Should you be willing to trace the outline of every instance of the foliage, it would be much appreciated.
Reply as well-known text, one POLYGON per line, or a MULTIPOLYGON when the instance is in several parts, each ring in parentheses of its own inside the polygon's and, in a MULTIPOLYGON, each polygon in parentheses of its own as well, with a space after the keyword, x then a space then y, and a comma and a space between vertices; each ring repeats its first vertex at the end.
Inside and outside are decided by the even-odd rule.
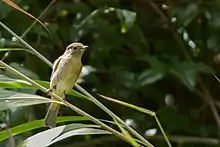
MULTIPOLYGON (((218 98, 219 84, 213 75, 214 72, 218 77, 218 64, 220 60, 218 53, 220 49, 220 19, 219 14, 220 4, 219 0, 208 1, 204 0, 191 1, 187 0, 172 1, 142 0, 83 0, 63 1, 53 0, 51 7, 45 11, 39 20, 45 24, 49 32, 40 24, 36 24, 28 32, 24 33, 34 20, 26 15, 10 7, 6 3, 0 2, 0 20, 17 34, 21 35, 24 40, 36 49, 49 60, 53 61, 64 52, 66 46, 72 42, 79 41, 89 46, 82 60, 87 74, 81 76, 83 82, 79 84, 98 98, 97 93, 118 99, 125 102, 131 107, 140 106, 143 111, 148 109, 155 112, 173 146, 202 147, 214 145, 219 146, 220 115, 218 113, 219 105, 218 98), (88 67, 95 69, 90 72, 88 67)), ((2 69, 0 79, 0 104, 12 108, 0 112, 0 122, 8 124, 9 128, 24 124, 30 121, 43 119, 47 108, 45 104, 37 105, 32 104, 46 103, 50 102, 43 93, 18 77, 2 69), (21 99, 12 104, 7 101, 10 94, 12 99, 20 93, 21 99), (34 97, 35 101, 24 101, 25 97, 29 100, 34 97)), ((47 88, 51 71, 50 67, 41 60, 23 44, 1 27, 0 32, 0 53, 2 60, 25 75, 47 88)), ((156 146, 168 146, 160 131, 156 121, 138 111, 133 110, 105 100, 99 100, 132 127, 156 146), (150 137, 148 132, 155 127, 157 131, 150 137)), ((78 145, 95 146, 99 145, 112 146, 120 145, 131 146, 119 140, 106 140, 102 135, 90 136, 93 132, 105 134, 108 132, 99 128, 91 127, 82 120, 83 124, 78 124, 80 128, 84 128, 88 133, 83 137, 74 136, 57 143, 53 146, 78 145)), ((72 92, 67 97, 68 101, 97 118, 110 120, 106 113, 102 111, 80 94, 72 92)), ((26 11, 34 16, 39 16, 49 4, 49 0, 31 1, 15 0, 14 2, 26 11)), ((18 132, 14 138, 17 145, 32 135, 36 136, 45 131, 39 123, 36 124, 23 132, 18 132)), ((117 121, 108 125, 114 128, 118 125, 119 130, 128 138, 132 139, 133 135, 117 121)), ((70 109, 62 107, 60 115, 65 116, 71 116, 75 115, 70 109)), ((57 127, 57 130, 65 126, 70 128, 75 123, 72 117, 73 122, 69 125, 70 119, 60 121, 65 125, 57 127)), ((77 125, 71 129, 73 136, 77 131, 77 125)), ((8 140, 1 142, 0 146, 8 146, 8 140)), ((109 134, 105 138, 112 138, 109 134)), ((136 144, 137 140, 129 144, 136 144)), ((6 109, 0 106, 1 110, 6 109)))

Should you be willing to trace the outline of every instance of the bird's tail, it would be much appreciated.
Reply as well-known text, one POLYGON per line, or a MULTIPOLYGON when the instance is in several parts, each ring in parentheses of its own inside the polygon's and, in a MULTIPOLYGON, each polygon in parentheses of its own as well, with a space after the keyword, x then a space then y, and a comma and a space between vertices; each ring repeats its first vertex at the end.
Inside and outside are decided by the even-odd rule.
MULTIPOLYGON (((59 111, 60 105, 60 104, 55 103, 51 103, 48 110, 46 115, 44 121, 45 126, 47 126, 51 128, 54 128, 56 125, 56 119, 59 111)), ((64 98, 66 96, 63 94, 58 96, 60 96, 60 97, 64 98)))

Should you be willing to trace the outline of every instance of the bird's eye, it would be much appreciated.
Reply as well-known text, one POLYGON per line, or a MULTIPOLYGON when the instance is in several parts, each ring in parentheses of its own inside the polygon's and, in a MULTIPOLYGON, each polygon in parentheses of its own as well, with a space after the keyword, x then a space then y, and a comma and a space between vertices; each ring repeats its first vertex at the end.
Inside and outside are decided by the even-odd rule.
POLYGON ((78 47, 73 47, 74 50, 78 49, 76 48, 78 47))

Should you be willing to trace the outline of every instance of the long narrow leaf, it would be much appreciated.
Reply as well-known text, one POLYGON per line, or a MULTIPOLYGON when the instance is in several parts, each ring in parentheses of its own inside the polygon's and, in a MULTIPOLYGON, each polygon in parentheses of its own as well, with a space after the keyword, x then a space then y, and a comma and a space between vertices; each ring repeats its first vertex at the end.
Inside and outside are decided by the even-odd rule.
POLYGON ((125 106, 136 110, 144 113, 147 114, 154 116, 155 114, 155 112, 148 110, 144 108, 139 107, 132 104, 131 104, 121 101, 108 97, 100 94, 98 94, 100 97, 105 99, 119 104, 125 106))
POLYGON ((96 129, 101 127, 97 125, 78 124, 69 124, 71 125, 66 125, 57 127, 52 129, 47 130, 34 135, 28 138, 20 144, 20 147, 43 147, 48 146, 59 141, 67 138, 73 136, 79 135, 83 135, 102 134, 110 134, 110 133, 104 130, 98 129, 96 129))
MULTIPOLYGON (((13 136, 26 132, 39 128, 44 127, 44 122, 43 124, 44 119, 40 119, 42 120, 38 120, 30 122, 20 125, 14 127, 9 129, 12 135, 13 136)), ((85 121, 89 120, 88 119, 82 116, 62 116, 57 118, 57 123, 68 122, 85 121)), ((1 131, 0 134, 0 141, 2 141, 8 138, 9 137, 7 132, 5 131, 1 131)))
POLYGON ((121 124, 120 125, 118 121, 114 119, 114 121, 122 132, 126 137, 127 139, 131 144, 132 145, 135 147, 138 147, 139 146, 135 140, 129 133, 129 132, 122 127, 121 124))
POLYGON ((54 102, 62 104, 61 102, 57 101, 51 99, 36 95, 32 94, 28 94, 24 93, 10 91, 1 89, 0 92, 0 111, 12 108, 26 106, 34 105, 38 104, 54 102))
POLYGON ((155 119, 165 139, 169 147, 173 147, 172 146, 166 134, 165 133, 165 132, 162 127, 162 126, 159 121, 157 117, 156 116, 155 112, 148 110, 144 108, 139 107, 132 104, 131 104, 121 101, 105 96, 100 94, 98 94, 100 97, 105 99, 119 104, 125 106, 136 110, 146 114, 152 115, 155 119))
POLYGON ((1 0, 11 7, 21 12, 34 19, 38 22, 49 32, 49 31, 45 25, 38 19, 36 18, 32 15, 21 8, 16 4, 12 1, 10 0, 1 0))
POLYGON ((0 52, 7 51, 25 51, 30 53, 33 54, 30 50, 23 48, 0 48, 0 52))
MULTIPOLYGON (((81 85, 75 84, 76 89, 77 89, 85 95, 87 96, 84 96, 81 94, 82 99, 83 98, 85 98, 89 100, 95 104, 104 111, 123 125, 126 129, 143 142, 148 146, 153 147, 153 145, 149 142, 142 136, 129 126, 121 119, 110 110, 106 107, 94 97, 80 86, 81 85)), ((0 25, 7 31, 12 35, 15 37, 23 44, 29 49, 38 57, 43 61, 48 64, 48 65, 52 67, 52 63, 47 59, 31 46, 20 37, 16 34, 10 29, 2 23, 0 21, 0 25)), ((124 136, 120 136, 122 135, 117 133, 118 137, 121 137, 119 138, 124 139, 124 136)), ((2 65, 7 66, 3 62, 2 65)), ((105 126, 105 128, 110 128, 107 126, 105 126)), ((21 74, 20 77, 22 77, 24 78, 21 74)), ((42 89, 44 88, 40 86, 42 89)), ((80 96, 79 92, 78 95, 80 96)))
MULTIPOLYGON (((36 87, 35 87, 28 82, 23 80, 12 78, 7 77, 3 75, 0 75, 0 88, 11 88, 32 89, 36 89, 36 87)), ((82 98, 86 97, 84 96, 78 92, 74 90, 72 90, 67 94, 74 96, 82 98)), ((34 81, 41 85, 45 87, 49 88, 49 82, 47 81, 36 80, 34 81)))

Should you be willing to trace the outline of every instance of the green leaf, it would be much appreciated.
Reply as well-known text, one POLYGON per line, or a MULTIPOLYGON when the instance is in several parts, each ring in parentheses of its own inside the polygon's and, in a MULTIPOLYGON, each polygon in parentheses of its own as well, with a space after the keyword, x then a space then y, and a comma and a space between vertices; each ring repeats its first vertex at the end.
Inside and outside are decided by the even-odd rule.
POLYGON ((220 18, 219 20, 220 14, 218 10, 215 14, 214 12, 211 18, 211 21, 209 22, 212 27, 217 29, 218 27, 219 29, 220 23, 220 18))
POLYGON ((193 69, 189 69, 185 68, 184 70, 184 68, 181 70, 171 69, 170 71, 173 75, 177 76, 180 80, 188 89, 192 91, 192 89, 193 91, 196 85, 196 79, 197 75, 195 70, 193 69))
POLYGON ((137 81, 140 86, 144 86, 150 84, 151 84, 163 78, 164 78, 164 77, 167 73, 169 65, 168 65, 164 63, 157 59, 159 58, 151 56, 147 56, 143 55, 145 56, 140 56, 139 60, 145 61, 149 63, 151 67, 150 69, 145 70, 138 75, 137 79, 138 79, 137 81))
POLYGON ((115 99, 109 97, 99 94, 98 94, 100 97, 105 99, 109 101, 111 101, 115 103, 119 104, 123 106, 131 108, 140 112, 154 116, 155 114, 156 113, 152 111, 141 107, 136 106, 132 104, 125 102, 115 99))
MULTIPOLYGON (((86 128, 82 128, 74 130, 70 129, 69 128, 68 132, 66 132, 61 135, 50 143, 50 145, 55 143, 59 141, 67 138, 72 136, 83 135, 92 135, 103 134, 103 135, 107 134, 105 135, 112 134, 107 131, 101 129, 87 128, 91 126, 87 125, 85 125, 86 128)), ((94 125, 90 127, 95 127, 95 125, 94 125)), ((73 125, 75 125, 74 123, 73 125)))
MULTIPOLYGON (((12 135, 13 136, 26 132, 39 128, 44 127, 44 122, 43 124, 44 119, 40 119, 42 120, 37 120, 30 122, 20 125, 14 127, 9 129, 12 135)), ((89 120, 88 119, 82 116, 62 116, 57 118, 57 123, 68 122, 85 121, 89 120)), ((0 134, 0 141, 2 141, 8 138, 9 137, 7 131, 1 131, 0 134)))
POLYGON ((25 51, 31 53, 33 53, 29 50, 24 48, 0 48, 0 52, 5 51, 25 51))
POLYGON ((161 79, 165 76, 165 71, 155 68, 151 68, 153 69, 147 70, 143 72, 139 75, 138 79, 140 86, 144 86, 155 82, 161 79))
POLYGON ((124 26, 122 26, 121 29, 121 33, 123 34, 127 32, 127 28, 124 26))
POLYGON ((51 99, 36 95, 23 93, 15 92, 5 90, 1 89, 3 90, 0 90, 0 111, 16 107, 28 106, 33 105, 45 103, 56 102, 58 101, 51 100, 51 99))
POLYGON ((118 121, 114 119, 114 121, 122 132, 125 136, 127 139, 131 144, 132 145, 135 147, 138 147, 139 146, 135 140, 130 134, 129 132, 122 127, 118 121))
MULTIPOLYGON (((2 21, 5 17, 9 16, 8 15, 13 9, 6 4, 1 2, 0 5, 0 15, 1 13, 0 18, 2 21)), ((17 4, 21 3, 23 1, 21 0, 14 0, 13 2, 17 4)))
POLYGON ((115 99, 99 94, 98 94, 100 97, 112 102, 119 104, 126 107, 131 108, 140 112, 150 115, 154 117, 163 135, 169 147, 172 147, 172 145, 171 145, 169 140, 162 126, 161 125, 161 124, 156 115, 155 112, 152 111, 138 106, 136 106, 132 104, 125 102, 115 99))
MULTIPOLYGON (((17 63, 13 62, 9 64, 11 67, 17 70, 23 74, 27 76, 32 79, 38 80, 39 78, 39 76, 35 73, 31 71, 23 66, 17 63)), ((14 77, 17 78, 14 76, 15 75, 9 72, 6 72, 5 74, 10 77, 14 77)))
POLYGON ((22 80, 18 79, 14 79, 7 77, 3 75, 0 75, 0 88, 29 88, 33 89, 34 88, 29 82, 22 80))
POLYGON ((194 63, 190 64, 187 62, 182 62, 177 59, 172 59, 171 62, 172 62, 169 70, 170 72, 171 73, 178 77, 183 84, 190 90, 193 91, 196 85, 196 81, 198 73, 211 73, 213 72, 212 68, 207 65, 203 63, 194 63))
POLYGON ((178 24, 182 25, 187 26, 196 18, 199 13, 199 7, 197 3, 192 3, 188 4, 189 5, 174 8, 174 10, 172 10, 172 16, 177 18, 177 20, 178 24))
POLYGON ((121 24, 121 31, 122 33, 126 33, 128 29, 132 27, 136 19, 136 13, 128 10, 122 9, 116 9, 116 11, 117 15, 120 20, 121 24))
MULTIPOLYGON (((15 88, 30 89, 36 89, 36 87, 35 87, 28 82, 23 80, 12 78, 7 77, 3 75, 0 75, 0 88, 15 88)), ((85 96, 80 93, 74 90, 72 90, 68 92, 68 94, 74 96, 82 98, 85 98, 83 97, 85 96)), ((41 85, 47 88, 49 88, 49 83, 48 81, 44 81, 36 80, 34 81, 41 85)))
POLYGON ((80 135, 84 135, 103 134, 110 134, 110 133, 104 130, 98 129, 96 129, 101 127, 97 125, 78 124, 69 124, 71 125, 66 125, 57 127, 52 129, 47 130, 34 135, 28 138, 19 145, 21 147, 37 147, 41 146, 42 147, 51 145, 59 141, 67 138, 73 136, 80 135))
POLYGON ((213 73, 214 71, 211 67, 202 62, 198 62, 200 63, 194 63, 192 68, 194 68, 197 72, 209 74, 213 73))

